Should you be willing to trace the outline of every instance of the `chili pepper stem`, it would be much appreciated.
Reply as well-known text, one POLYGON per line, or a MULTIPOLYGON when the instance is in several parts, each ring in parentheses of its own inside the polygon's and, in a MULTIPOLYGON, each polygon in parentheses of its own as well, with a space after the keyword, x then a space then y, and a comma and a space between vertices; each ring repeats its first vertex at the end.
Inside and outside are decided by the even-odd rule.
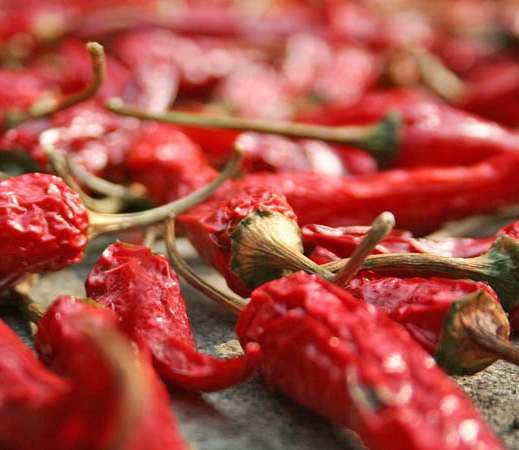
POLYGON ((435 358, 440 365, 451 374, 462 375, 470 375, 483 369, 499 358, 519 366, 519 349, 508 341, 510 327, 507 316, 500 303, 493 297, 483 290, 479 290, 452 304, 444 320, 444 324, 435 358))
POLYGON ((107 101, 107 108, 111 111, 118 114, 148 120, 172 123, 185 126, 218 128, 274 134, 297 138, 315 139, 339 144, 356 146, 364 149, 373 155, 381 167, 386 167, 397 154, 400 138, 401 121, 398 115, 393 113, 389 114, 381 121, 372 125, 346 126, 339 126, 335 127, 311 124, 282 121, 275 121, 218 115, 213 115, 172 110, 161 113, 153 113, 131 105, 126 105, 121 98, 112 98, 107 101))
POLYGON ((96 42, 87 42, 86 47, 90 56, 92 64, 92 77, 88 85, 82 91, 68 95, 60 99, 47 99, 37 102, 31 107, 29 111, 18 113, 13 112, 7 115, 4 124, 5 129, 13 128, 24 122, 44 117, 65 109, 85 101, 93 97, 104 82, 106 70, 106 60, 103 46, 96 42))
MULTIPOLYGON (((519 242, 505 234, 497 237, 489 251, 482 255, 470 258, 456 258, 425 253, 421 254, 408 253, 371 255, 366 258, 361 268, 363 270, 393 270, 401 273, 406 271, 413 272, 425 272, 451 278, 467 278, 479 281, 485 281, 493 288, 503 304, 504 310, 510 312, 519 300, 519 242)), ((331 272, 338 272, 348 263, 348 258, 324 264, 323 268, 331 272)))
POLYGON ((280 213, 270 211, 258 210, 239 223, 236 229, 231 235, 231 242, 232 252, 230 268, 248 288, 253 289, 266 282, 299 270, 318 275, 329 280, 335 275, 304 256, 300 229, 296 222, 280 213))
POLYGON ((386 211, 377 216, 373 222, 370 229, 366 234, 360 244, 356 248, 352 255, 342 269, 334 277, 333 282, 338 285, 343 286, 347 285, 358 272, 365 260, 372 252, 376 246, 393 228, 395 224, 395 219, 393 214, 386 211))
POLYGON ((201 188, 177 200, 157 207, 142 211, 132 213, 110 214, 106 214, 89 211, 89 237, 93 237, 109 233, 116 232, 136 227, 149 225, 163 221, 169 216, 173 216, 184 211, 208 198, 219 187, 236 173, 237 173, 240 165, 241 157, 241 152, 236 148, 233 155, 217 178, 201 188))
POLYGON ((192 286, 237 316, 247 304, 247 300, 241 297, 225 293, 215 287, 207 282, 194 271, 186 262, 181 255, 177 248, 176 242, 175 221, 173 217, 165 221, 165 231, 164 236, 168 255, 170 262, 177 273, 183 278, 192 286))

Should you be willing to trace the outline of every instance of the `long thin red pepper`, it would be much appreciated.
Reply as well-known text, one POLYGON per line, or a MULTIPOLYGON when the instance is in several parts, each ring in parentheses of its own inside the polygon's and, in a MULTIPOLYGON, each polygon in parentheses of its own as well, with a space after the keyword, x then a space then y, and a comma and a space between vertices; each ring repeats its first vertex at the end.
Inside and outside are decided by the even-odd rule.
POLYGON ((171 407, 168 392, 151 365, 150 355, 143 349, 137 350, 119 329, 117 316, 107 309, 81 301, 71 296, 61 296, 54 301, 39 322, 34 342, 35 348, 41 360, 63 377, 73 380, 77 396, 60 405, 61 419, 59 432, 55 435, 49 433, 50 442, 77 434, 83 438, 84 444, 69 443, 65 448, 87 449, 116 447, 125 450, 165 449, 183 450, 188 447, 178 428, 177 420, 171 407), (113 367, 115 358, 122 367, 113 367), (89 385, 93 386, 89 391, 84 388, 89 385), (69 427, 65 427, 67 418, 69 427))
POLYGON ((433 361, 424 349, 399 325, 393 322, 381 311, 355 298, 340 288, 314 275, 299 272, 290 276, 267 283, 254 291, 249 303, 240 315, 235 329, 241 343, 256 342, 260 344, 263 360, 263 374, 268 384, 322 415, 355 431, 370 450, 481 449, 503 449, 503 445, 459 388, 433 361))
POLYGON ((161 376, 170 386, 199 391, 217 391, 240 383, 251 377, 257 370, 259 364, 257 347, 253 345, 244 346, 245 355, 226 359, 221 359, 198 351, 186 310, 185 301, 181 293, 178 278, 165 257, 159 254, 154 254, 146 247, 126 245, 120 242, 109 245, 91 269, 85 281, 87 295, 107 307, 115 311, 119 318, 119 327, 135 341, 151 351, 154 365, 161 376))
POLYGON ((396 112, 402 120, 402 127, 398 144, 398 150, 389 167, 406 167, 424 165, 432 165, 457 166, 474 164, 490 156, 504 152, 516 152, 519 145, 519 136, 510 128, 451 106, 422 90, 412 89, 380 89, 368 92, 354 104, 344 106, 338 105, 324 106, 312 113, 307 113, 302 120, 323 125, 332 126, 373 123, 385 116, 390 112, 396 112))
POLYGON ((251 174, 236 181, 243 189, 256 185, 273 188, 284 195, 298 217, 300 226, 313 223, 331 226, 345 226, 371 223, 374 218, 383 211, 390 211, 395 215, 397 228, 409 230, 418 236, 434 231, 446 222, 476 214, 494 212, 503 207, 519 202, 519 192, 516 188, 516 175, 519 168, 519 155, 516 151, 496 154, 470 166, 428 167, 417 167, 402 169, 392 169, 372 175, 353 177, 345 177, 312 173, 251 174))

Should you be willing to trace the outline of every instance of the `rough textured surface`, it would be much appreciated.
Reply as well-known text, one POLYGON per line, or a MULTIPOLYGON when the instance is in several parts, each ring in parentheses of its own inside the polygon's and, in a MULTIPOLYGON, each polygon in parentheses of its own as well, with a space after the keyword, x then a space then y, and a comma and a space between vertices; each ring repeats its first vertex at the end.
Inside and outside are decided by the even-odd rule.
MULTIPOLYGON (((277 450, 286 449, 313 450, 317 448, 330 450, 343 449, 358 450, 362 448, 351 434, 305 410, 287 398, 272 391, 264 384, 259 376, 243 385, 217 393, 195 395, 178 392, 172 392, 172 406, 179 418, 182 431, 198 450, 277 450)), ((481 372, 471 377, 460 377, 456 379, 466 392, 473 400, 510 450, 519 450, 519 368, 503 362, 498 362, 481 372)), ((233 329, 235 317, 184 283, 183 290, 199 348, 203 351, 223 356, 236 351, 233 329)), ((49 302, 58 295, 65 294, 84 295, 83 280, 97 254, 93 249, 85 261, 72 269, 43 276, 31 290, 31 295, 43 303, 49 302)), ((184 244, 181 248, 188 262, 199 272, 223 288, 221 278, 197 260, 189 246, 184 244)), ((28 329, 11 318, 10 322, 22 334, 27 335, 28 329)), ((156 250, 164 251, 160 244, 156 250)))

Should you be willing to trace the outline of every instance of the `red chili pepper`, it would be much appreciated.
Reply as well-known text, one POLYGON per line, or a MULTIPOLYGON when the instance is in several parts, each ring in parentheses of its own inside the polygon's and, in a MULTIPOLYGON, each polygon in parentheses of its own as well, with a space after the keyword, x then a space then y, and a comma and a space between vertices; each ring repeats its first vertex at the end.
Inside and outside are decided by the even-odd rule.
POLYGON ((430 167, 419 167, 387 170, 376 174, 356 177, 333 176, 314 173, 250 174, 236 181, 236 189, 246 189, 251 186, 263 186, 267 189, 275 189, 284 196, 297 215, 300 226, 313 223, 331 226, 345 226, 371 223, 374 218, 383 211, 390 211, 395 215, 397 228, 409 230, 418 236, 432 232, 448 221, 463 218, 474 214, 495 212, 499 208, 517 203, 519 199, 519 192, 516 188, 516 174, 519 169, 519 153, 509 152, 490 157, 470 166, 430 167))
MULTIPOLYGON (((410 231, 393 229, 373 250, 373 254, 392 253, 430 253, 456 257, 470 257, 479 255, 489 250, 496 236, 489 236, 477 238, 450 237, 440 238, 415 238, 410 231)), ((317 224, 309 224, 301 227, 302 237, 305 253, 315 261, 321 264, 337 259, 349 258, 371 227, 367 226, 331 227, 317 224)))
POLYGON ((239 163, 238 156, 215 180, 186 197, 159 207, 134 213, 118 214, 101 214, 87 210, 77 193, 65 184, 61 178, 50 174, 32 173, 11 177, 0 181, 0 246, 2 250, 2 257, 0 261, 0 286, 7 285, 24 274, 60 270, 81 260, 89 239, 101 234, 124 230, 161 221, 173 213, 178 213, 205 199, 234 172, 239 163))
MULTIPOLYGON (((50 448, 100 449, 117 447, 126 450, 137 450, 170 448, 176 450, 186 449, 187 445, 179 432, 176 419, 170 405, 170 398, 166 389, 152 368, 149 356, 143 348, 136 351, 124 334, 119 333, 117 316, 107 309, 80 301, 70 296, 61 296, 54 301, 39 322, 34 344, 41 359, 65 379, 73 383, 72 395, 63 399, 59 406, 55 433, 48 433, 50 448), (67 443, 64 439, 73 439, 67 443)), ((20 433, 19 438, 24 439, 24 435, 20 433)))
POLYGON ((385 313, 393 320, 403 325, 413 337, 429 352, 433 355, 442 368, 451 374, 465 375, 472 374, 485 368, 497 359, 502 358, 514 363, 518 361, 516 348, 510 345, 508 340, 510 328, 506 313, 500 305, 497 296, 487 283, 443 278, 408 278, 386 277, 364 271, 348 282, 344 288, 356 297, 375 306, 385 313))
POLYGON ((114 310, 120 318, 120 328, 135 341, 150 349, 154 365, 161 376, 169 385, 184 389, 202 391, 215 391, 230 387, 242 382, 251 377, 256 371, 259 364, 257 347, 253 345, 244 346, 245 355, 226 359, 220 359, 210 355, 201 353, 197 350, 190 323, 186 312, 185 301, 180 291, 179 282, 166 257, 151 252, 148 248, 115 243, 108 246, 89 272, 85 283, 87 295, 102 304, 114 310))
POLYGON ((35 356, 31 350, 14 332, 4 321, 0 319, 0 344, 2 356, 0 363, 0 387, 2 394, 2 401, 0 409, 0 444, 3 449, 33 449, 37 442, 42 450, 48 448, 60 448, 57 441, 55 447, 53 441, 49 442, 48 438, 54 435, 58 436, 61 428, 64 424, 60 419, 65 417, 61 410, 56 424, 56 415, 53 411, 56 399, 65 398, 70 387, 68 382, 46 368, 35 356), (49 432, 49 436, 44 435, 49 432))
MULTIPOLYGON (((285 274, 291 268, 281 263, 270 264, 268 256, 282 248, 284 254, 303 256, 303 249, 296 215, 284 196, 280 194, 275 187, 266 188, 260 183, 243 188, 239 178, 228 182, 209 199, 177 216, 177 221, 182 231, 197 251, 201 258, 217 270, 225 279, 231 290, 245 297, 250 294, 251 287, 285 274), (244 248, 235 249, 236 241, 241 242, 240 229, 250 229, 250 221, 257 225, 259 237, 258 242, 249 243, 248 247, 258 252, 258 258, 248 258, 249 251, 244 248), (237 270, 236 254, 247 261, 242 264, 251 270, 237 270), (274 251, 272 245, 278 245, 274 251)), ((319 266, 312 263, 312 270, 319 272, 319 266)))
POLYGON ((11 280, 23 274, 59 270, 81 260, 88 241, 87 232, 89 224, 88 215, 78 194, 68 187, 61 178, 49 174, 31 173, 0 180, 0 238, 2 253, 0 272, 0 280, 11 280))
POLYGON ((242 170, 246 173, 263 172, 263 171, 280 173, 289 172, 313 172, 348 175, 372 174, 378 171, 378 166, 375 158, 365 151, 353 147, 335 146, 318 140, 294 140, 280 136, 248 132, 244 132, 237 136, 234 144, 240 147, 243 151, 242 170))
POLYGON ((209 164, 200 147, 176 126, 151 122, 142 123, 141 129, 124 156, 123 169, 126 173, 126 180, 139 183, 146 187, 148 193, 157 204, 164 204, 182 197, 201 187, 217 177, 218 171, 209 164))
POLYGON ((516 153, 519 146, 519 135, 509 128, 446 104, 434 96, 418 89, 380 89, 365 93, 359 101, 351 105, 344 106, 336 105, 326 106, 301 118, 301 120, 331 126, 374 123, 384 117, 390 112, 397 112, 403 122, 397 154, 390 163, 390 167, 405 167, 425 165, 445 166, 460 165, 470 165, 482 161, 488 157, 505 152, 516 153))
POLYGON ((505 448, 457 385, 436 365, 429 355, 400 325, 393 322, 381 311, 355 298, 342 289, 314 275, 298 272, 293 275, 264 284, 253 292, 250 302, 241 313, 236 326, 236 331, 241 343, 257 342, 261 348, 263 364, 263 375, 269 385, 323 416, 353 430, 369 449, 497 449, 505 448))

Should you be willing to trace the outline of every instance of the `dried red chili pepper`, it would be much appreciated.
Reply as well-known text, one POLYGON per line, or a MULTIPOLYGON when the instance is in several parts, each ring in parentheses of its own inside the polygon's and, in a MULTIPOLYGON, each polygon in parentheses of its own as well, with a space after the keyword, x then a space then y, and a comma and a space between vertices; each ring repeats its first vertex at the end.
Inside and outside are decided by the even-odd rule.
POLYGON ((99 234, 115 232, 160 221, 172 214, 180 212, 205 199, 234 172, 239 163, 238 154, 233 162, 212 182, 182 199, 151 209, 134 213, 118 214, 100 214, 87 210, 76 192, 67 186, 61 178, 50 174, 32 173, 11 177, 0 181, 0 246, 2 250, 2 258, 0 262, 0 286, 4 286, 12 282, 24 274, 60 270, 81 260, 88 241, 99 234))
POLYGON ((447 373, 462 375, 472 374, 483 369, 500 357, 516 364, 518 351, 508 341, 510 328, 506 314, 500 305, 497 296, 486 283, 463 280, 439 278, 408 278, 386 277, 364 271, 356 276, 344 286, 345 290, 362 300, 377 307, 395 321, 403 325, 408 331, 436 360, 447 373))
POLYGON ((63 296, 56 299, 38 323, 34 344, 39 356, 52 370, 73 383, 73 394, 58 405, 59 419, 55 425, 59 427, 56 434, 48 434, 50 448, 62 448, 58 445, 63 443, 65 448, 91 449, 116 447, 126 450, 162 449, 166 447, 176 450, 186 449, 187 445, 179 431, 175 416, 170 406, 170 397, 165 387, 157 376, 151 364, 150 355, 143 349, 136 350, 127 337, 118 331, 118 318, 112 311, 81 301, 71 296, 63 296), (71 438, 76 438, 71 442, 64 441, 71 438))
MULTIPOLYGON (((430 253, 456 257, 470 257, 479 255, 486 252, 491 246, 496 236, 489 236, 477 238, 454 237, 420 238, 415 237, 407 230, 393 229, 373 250, 373 254, 392 253, 430 253)), ((301 232, 305 253, 312 259, 321 264, 337 259, 348 258, 360 243, 370 228, 369 226, 330 227, 317 224, 309 224, 301 227, 301 232)))
POLYGON ((394 158, 398 148, 401 123, 398 116, 390 112, 382 118, 366 125, 354 126, 332 127, 306 123, 299 123, 261 119, 210 114, 202 114, 178 110, 171 110, 160 113, 156 113, 134 106, 126 105, 120 97, 107 100, 107 108, 111 111, 124 116, 135 117, 142 119, 176 124, 180 126, 201 127, 212 129, 218 128, 232 130, 241 130, 283 135, 288 137, 292 137, 321 140, 333 143, 358 147, 368 151, 377 161, 380 166, 385 166, 394 158))
POLYGON ((125 172, 125 178, 143 185, 152 199, 159 204, 164 204, 182 197, 205 185, 217 177, 218 171, 209 164, 199 146, 177 127, 167 124, 150 122, 143 124, 136 138, 125 153, 121 169, 125 172))
POLYGON ((350 175, 370 174, 378 171, 377 161, 371 155, 364 151, 353 147, 335 146, 318 140, 294 140, 280 136, 249 132, 244 132, 237 136, 233 145, 239 146, 243 152, 242 169, 243 173, 265 172, 263 171, 280 173, 289 172, 314 172, 350 175))
POLYGON ((358 125, 376 122, 391 112, 397 113, 403 122, 398 143, 398 151, 391 160, 390 167, 407 167, 423 165, 447 166, 475 164, 490 156, 505 152, 516 152, 519 145, 519 137, 515 131, 498 123, 490 121, 447 104, 423 90, 407 88, 381 89, 366 92, 358 102, 349 105, 326 105, 312 112, 307 112, 298 119, 303 121, 327 126, 358 125))
POLYGON ((280 390, 300 403, 325 417, 353 430, 369 449, 436 449, 441 448, 464 449, 496 449, 505 448, 457 385, 434 363, 430 356, 400 325, 393 322, 381 311, 355 298, 342 289, 314 275, 299 272, 265 284, 254 291, 248 304, 241 313, 236 326, 236 332, 242 345, 251 342, 260 343, 263 363, 263 375, 270 386, 280 390))
POLYGON ((515 187, 515 175, 519 169, 519 153, 509 152, 496 155, 469 166, 431 167, 417 167, 402 169, 391 169, 376 174, 357 177, 326 175, 316 173, 250 174, 236 181, 243 188, 259 185, 276 190, 284 195, 298 217, 300 226, 313 223, 331 226, 346 226, 370 223, 381 211, 389 211, 394 214, 398 228, 408 230, 419 236, 429 233, 437 229, 445 222, 477 214, 494 212, 503 207, 517 203, 519 199, 519 192, 515 187))
POLYGON ((226 182, 212 197, 177 216, 179 227, 197 251, 201 258, 223 275, 229 287, 235 292, 243 296, 249 296, 251 288, 284 274, 292 270, 291 255, 300 255, 299 262, 308 264, 311 271, 321 273, 319 266, 311 261, 303 258, 303 249, 296 215, 284 196, 279 193, 276 188, 266 188, 260 183, 243 188, 239 179, 226 182), (252 229, 251 222, 255 224, 260 238, 246 248, 243 246, 236 250, 234 241, 241 241, 241 229, 252 229), (251 271, 242 270, 239 274, 235 273, 237 253, 251 271), (273 250, 281 259, 283 255, 287 257, 283 262, 276 261, 274 265, 268 256, 273 250), (249 254, 251 248, 259 254, 252 262, 249 254))
POLYGON ((114 310, 119 317, 119 327, 135 341, 151 351, 154 365, 160 375, 169 385, 183 389, 201 391, 212 391, 221 390, 238 384, 248 379, 257 371, 259 364, 259 356, 257 347, 253 345, 243 347, 245 355, 226 359, 221 359, 198 351, 186 310, 185 301, 181 293, 179 282, 166 257, 159 254, 154 254, 146 247, 128 245, 119 242, 109 245, 91 269, 85 283, 87 295, 107 307, 114 310))
MULTIPOLYGON (((487 282, 496 293, 509 317, 510 325, 517 330, 519 326, 519 273, 517 269, 519 256, 519 242, 514 235, 518 225, 514 223, 504 230, 509 230, 509 235, 505 232, 499 232, 489 250, 478 256, 467 258, 457 258, 426 253, 378 254, 367 256, 360 270, 382 270, 387 274, 398 274, 398 276, 413 276, 425 272, 429 276, 436 275, 449 278, 466 278, 474 280, 487 282)), ((347 260, 340 260, 324 264, 323 267, 333 272, 339 270, 347 260)))

